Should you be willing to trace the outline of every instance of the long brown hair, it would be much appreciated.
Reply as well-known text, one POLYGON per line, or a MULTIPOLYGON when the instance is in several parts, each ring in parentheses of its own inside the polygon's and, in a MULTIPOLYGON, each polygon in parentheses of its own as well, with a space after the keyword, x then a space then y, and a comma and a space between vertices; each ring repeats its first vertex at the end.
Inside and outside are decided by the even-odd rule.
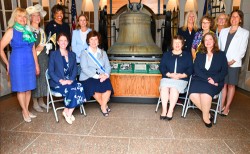
POLYGON ((215 53, 220 51, 219 48, 217 38, 213 32, 209 32, 205 34, 202 39, 201 44, 202 45, 200 45, 198 50, 202 53, 207 53, 208 51, 207 52, 207 47, 205 45, 205 40, 206 36, 210 35, 211 36, 212 36, 214 43, 213 50, 212 48, 212 53, 215 53))

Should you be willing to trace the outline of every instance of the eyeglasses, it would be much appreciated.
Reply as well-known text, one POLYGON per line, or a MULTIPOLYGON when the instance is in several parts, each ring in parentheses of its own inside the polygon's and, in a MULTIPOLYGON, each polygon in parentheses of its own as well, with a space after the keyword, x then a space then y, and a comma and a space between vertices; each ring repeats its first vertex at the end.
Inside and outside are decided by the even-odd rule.
POLYGON ((202 22, 202 24, 210 24, 210 22, 202 22))
POLYGON ((225 18, 218 18, 218 20, 225 20, 225 18))

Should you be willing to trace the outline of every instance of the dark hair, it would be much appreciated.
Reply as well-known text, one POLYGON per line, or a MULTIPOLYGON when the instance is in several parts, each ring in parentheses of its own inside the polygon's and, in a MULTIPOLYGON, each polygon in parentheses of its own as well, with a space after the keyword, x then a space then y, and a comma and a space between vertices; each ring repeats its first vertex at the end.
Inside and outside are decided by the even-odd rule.
POLYGON ((204 15, 200 20, 200 25, 202 29, 202 23, 204 19, 208 20, 210 23, 210 31, 214 26, 214 21, 212 17, 208 15, 204 15))
POLYGON ((172 39, 171 44, 172 49, 173 48, 173 44, 174 40, 181 40, 182 45, 182 49, 185 43, 184 38, 180 35, 175 35, 172 39))
POLYGON ((89 21, 88 16, 84 14, 80 14, 77 18, 77 24, 76 29, 80 29, 82 27, 79 25, 79 21, 80 17, 85 17, 86 21, 87 22, 86 27, 89 27, 89 21))
POLYGON ((215 53, 220 51, 219 48, 217 38, 213 32, 209 32, 205 34, 202 38, 202 40, 200 46, 199 45, 198 51, 200 51, 202 53, 207 53, 207 49, 205 45, 205 40, 206 36, 210 35, 210 37, 211 35, 214 41, 214 45, 212 51, 212 53, 215 53))
POLYGON ((56 12, 61 11, 63 12, 63 15, 65 13, 64 8, 62 5, 57 4, 53 6, 51 10, 53 20, 54 18, 54 16, 56 12))
POLYGON ((99 44, 100 46, 101 42, 101 37, 100 33, 96 32, 98 31, 92 30, 94 31, 90 31, 87 35, 87 39, 86 40, 87 44, 89 44, 89 39, 92 37, 96 37, 97 36, 99 44))
MULTIPOLYGON (((235 10, 231 12, 229 21, 231 22, 231 18, 233 13, 237 12, 239 16, 241 21, 240 20, 239 26, 241 26, 242 27, 244 23, 244 13, 240 10, 235 10)), ((230 24, 231 24, 231 23, 230 22, 230 24)))
POLYGON ((58 41, 61 36, 65 36, 66 37, 68 42, 69 42, 69 37, 66 33, 63 32, 59 33, 59 35, 57 37, 56 41, 58 41))

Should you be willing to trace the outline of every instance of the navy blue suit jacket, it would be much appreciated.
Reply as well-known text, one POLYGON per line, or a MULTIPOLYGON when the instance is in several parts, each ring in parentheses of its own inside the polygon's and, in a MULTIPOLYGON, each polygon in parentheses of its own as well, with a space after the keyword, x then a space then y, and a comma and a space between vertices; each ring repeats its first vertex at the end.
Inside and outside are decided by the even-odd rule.
POLYGON ((166 51, 168 52, 164 52, 163 56, 160 63, 159 69, 162 74, 162 78, 168 78, 166 75, 166 73, 174 73, 175 61, 176 57, 177 59, 177 72, 175 73, 185 73, 188 77, 186 78, 181 79, 183 80, 188 80, 189 76, 192 75, 193 71, 193 63, 191 53, 187 51, 183 51, 182 54, 178 55, 173 55, 172 51, 166 51))
MULTIPOLYGON (((48 72, 51 79, 50 80, 50 85, 51 87, 55 87, 60 84, 59 81, 61 79, 65 79, 64 70, 63 58, 59 50, 57 50, 50 53, 49 64, 48 72)), ((76 80, 77 72, 76 55, 74 52, 69 51, 68 53, 69 67, 69 72, 70 76, 69 80, 73 80, 72 81, 76 80)))
POLYGON ((221 52, 214 53, 210 68, 207 71, 205 67, 206 59, 206 55, 207 54, 198 52, 194 64, 194 74, 193 79, 195 79, 207 81, 207 80, 210 76, 214 81, 216 84, 217 82, 219 86, 223 86, 224 84, 224 79, 227 74, 228 69, 228 65, 225 53, 220 51, 221 52))

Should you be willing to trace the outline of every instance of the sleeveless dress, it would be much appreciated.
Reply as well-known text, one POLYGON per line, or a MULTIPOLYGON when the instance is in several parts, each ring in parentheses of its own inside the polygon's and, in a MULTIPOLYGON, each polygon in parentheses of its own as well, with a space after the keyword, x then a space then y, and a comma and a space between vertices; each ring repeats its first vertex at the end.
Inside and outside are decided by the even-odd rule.
POLYGON ((33 55, 32 48, 34 43, 29 43, 25 41, 23 41, 23 33, 13 28, 13 37, 10 43, 10 45, 12 48, 9 61, 9 70, 10 76, 11 88, 13 92, 23 92, 35 89, 36 87, 36 74, 35 63, 33 55))
MULTIPOLYGON (((45 73, 48 68, 48 62, 49 58, 47 54, 46 53, 46 47, 44 47, 44 48, 40 53, 37 58, 38 58, 39 68, 40 66, 40 73, 37 77, 36 80, 37 87, 32 92, 32 97, 38 98, 39 97, 47 96, 47 86, 45 77, 45 73)), ((32 29, 34 36, 36 39, 35 46, 38 46, 40 44, 41 40, 46 41, 45 33, 42 34, 45 34, 41 36, 43 29, 40 28, 39 30, 33 29, 32 29), (43 37, 45 38, 42 38, 43 37)))
MULTIPOLYGON (((84 89, 81 83, 75 80, 74 80, 72 84, 70 85, 62 85, 60 84, 55 87, 51 87, 51 89, 60 93, 64 96, 64 104, 66 108, 74 108, 84 103, 86 100, 84 92, 84 89)), ((69 63, 67 62, 66 61, 64 57, 62 56, 63 61, 64 65, 64 70, 65 78, 68 79, 69 79, 69 63)))

